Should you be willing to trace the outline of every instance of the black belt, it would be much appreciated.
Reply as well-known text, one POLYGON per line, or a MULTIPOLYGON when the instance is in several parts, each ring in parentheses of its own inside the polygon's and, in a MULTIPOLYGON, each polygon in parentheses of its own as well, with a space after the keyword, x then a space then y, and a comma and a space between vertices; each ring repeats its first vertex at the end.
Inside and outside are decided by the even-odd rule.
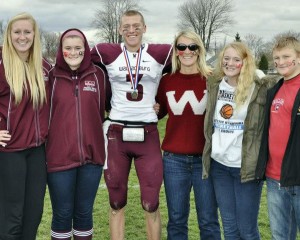
POLYGON ((184 154, 188 157, 202 157, 202 154, 184 154))
POLYGON ((126 125, 157 125, 157 122, 147 122, 133 121, 129 121, 117 120, 113 120, 108 117, 109 118, 105 118, 108 120, 112 122, 120 123, 126 125))

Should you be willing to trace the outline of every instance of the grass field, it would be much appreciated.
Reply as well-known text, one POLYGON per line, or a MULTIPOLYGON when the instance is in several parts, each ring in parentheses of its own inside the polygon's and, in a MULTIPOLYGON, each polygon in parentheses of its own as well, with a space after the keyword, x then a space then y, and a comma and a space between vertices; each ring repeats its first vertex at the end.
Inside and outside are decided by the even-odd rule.
MULTIPOLYGON (((129 183, 128 203, 126 209, 126 240, 146 240, 146 234, 144 220, 144 213, 140 204, 140 196, 138 183, 136 174, 133 166, 130 174, 129 183)), ((109 240, 109 228, 108 217, 109 207, 108 194, 102 177, 94 208, 94 240, 109 240)), ((37 240, 46 240, 50 239, 51 213, 51 206, 48 193, 47 191, 45 202, 43 218, 39 228, 37 240)), ((271 239, 270 234, 269 223, 267 214, 266 193, 264 185, 261 201, 259 219, 259 226, 262 240, 267 240, 271 239)), ((191 194, 191 206, 189 222, 189 240, 200 240, 196 217, 193 194, 191 194)), ((160 197, 160 207, 162 222, 162 240, 166 240, 167 211, 164 189, 162 186, 160 197)), ((165 119, 159 122, 159 128, 162 139, 164 134, 165 119)), ((299 235, 297 240, 300 240, 299 235)))

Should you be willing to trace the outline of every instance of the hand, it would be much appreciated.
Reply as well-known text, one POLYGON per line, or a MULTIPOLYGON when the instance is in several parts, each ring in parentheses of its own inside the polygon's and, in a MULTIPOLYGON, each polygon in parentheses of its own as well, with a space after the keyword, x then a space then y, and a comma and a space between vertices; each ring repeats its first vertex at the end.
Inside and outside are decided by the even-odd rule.
POLYGON ((5 142, 10 141, 11 137, 11 136, 7 130, 0 130, 0 144, 3 148, 4 147, 8 144, 5 142))
POLYGON ((160 105, 159 103, 155 103, 153 107, 154 110, 157 115, 159 113, 160 105))

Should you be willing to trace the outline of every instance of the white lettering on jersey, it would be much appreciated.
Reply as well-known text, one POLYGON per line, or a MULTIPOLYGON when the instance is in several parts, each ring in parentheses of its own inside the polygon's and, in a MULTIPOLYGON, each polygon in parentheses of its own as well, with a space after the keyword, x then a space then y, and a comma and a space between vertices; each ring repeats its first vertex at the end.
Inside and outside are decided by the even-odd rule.
POLYGON ((184 92, 184 93, 181 97, 177 103, 174 96, 175 95, 175 91, 171 91, 166 93, 169 104, 172 111, 174 115, 182 115, 183 112, 188 102, 189 103, 190 103, 192 109, 195 115, 203 115, 204 112, 206 108, 207 98, 207 90, 204 90, 204 94, 202 99, 199 102, 195 95, 194 91, 190 90, 184 92))

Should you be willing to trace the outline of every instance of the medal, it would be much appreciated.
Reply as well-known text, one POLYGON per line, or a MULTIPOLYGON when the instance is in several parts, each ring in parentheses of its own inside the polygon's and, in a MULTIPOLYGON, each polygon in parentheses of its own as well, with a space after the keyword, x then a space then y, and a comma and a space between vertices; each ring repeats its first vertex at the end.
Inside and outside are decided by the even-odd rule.
POLYGON ((131 95, 132 99, 137 99, 138 97, 138 90, 137 92, 136 90, 132 92, 131 95))
MULTIPOLYGON (((138 98, 138 89, 137 91, 138 83, 139 74, 141 59, 142 51, 142 47, 141 45, 137 53, 136 65, 135 68, 132 68, 130 62, 128 55, 128 53, 125 45, 124 44, 123 50, 126 63, 128 71, 131 84, 132 87, 131 97, 134 101, 135 100, 138 98), (133 74, 133 69, 136 72, 134 73, 133 74)), ((135 55, 134 58, 136 58, 135 55)))

